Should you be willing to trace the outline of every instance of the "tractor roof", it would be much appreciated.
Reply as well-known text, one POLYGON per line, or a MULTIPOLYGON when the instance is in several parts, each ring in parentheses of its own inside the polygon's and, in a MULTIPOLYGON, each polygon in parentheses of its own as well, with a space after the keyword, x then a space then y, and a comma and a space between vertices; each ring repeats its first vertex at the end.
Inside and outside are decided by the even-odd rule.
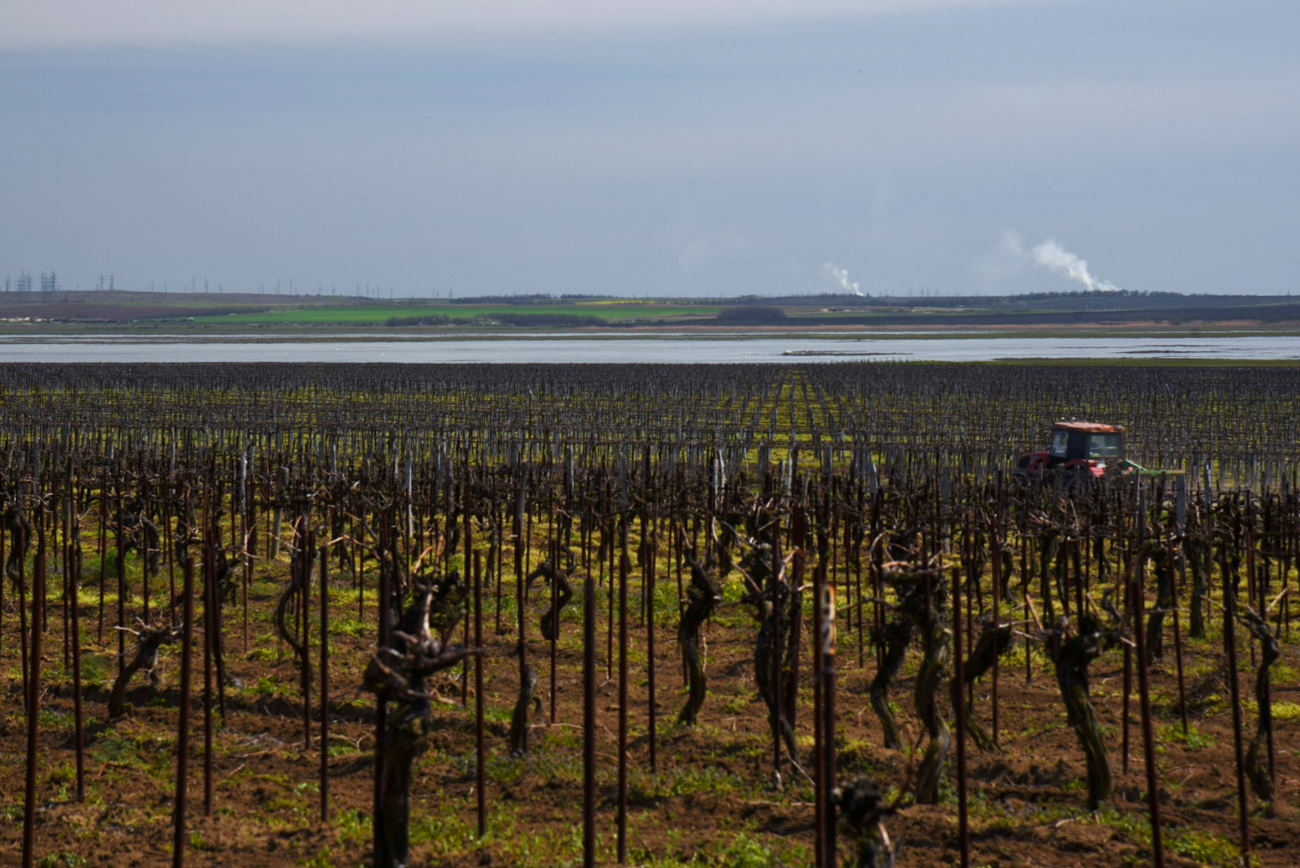
POLYGON ((1074 420, 1066 421, 1062 420, 1055 423, 1053 428, 1088 433, 1104 434, 1111 433, 1124 433, 1126 427, 1117 425, 1074 420))

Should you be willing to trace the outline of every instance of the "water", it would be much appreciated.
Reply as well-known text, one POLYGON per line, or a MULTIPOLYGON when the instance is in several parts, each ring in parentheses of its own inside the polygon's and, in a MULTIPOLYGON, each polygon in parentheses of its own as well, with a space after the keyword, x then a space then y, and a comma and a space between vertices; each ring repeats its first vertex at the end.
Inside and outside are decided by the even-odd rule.
POLYGON ((568 363, 797 363, 855 361, 987 361, 1001 359, 1070 358, 1129 360, 1152 359, 1300 360, 1300 336, 1234 336, 1159 338, 1020 337, 1015 338, 882 336, 784 337, 770 335, 729 337, 678 335, 577 336, 562 334, 500 337, 376 340, 371 336, 329 340, 250 339, 247 335, 217 339, 114 337, 95 336, 38 340, 24 336, 0 336, 0 362, 229 362, 568 363))

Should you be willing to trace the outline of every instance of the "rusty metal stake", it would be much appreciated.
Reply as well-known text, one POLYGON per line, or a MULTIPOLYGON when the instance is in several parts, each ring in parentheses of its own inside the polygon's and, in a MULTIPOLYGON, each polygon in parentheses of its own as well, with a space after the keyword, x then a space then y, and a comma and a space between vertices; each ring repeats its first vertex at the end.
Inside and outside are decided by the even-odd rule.
POLYGON ((185 832, 185 817, 189 758, 190 716, 192 700, 192 677, 194 598, 194 561, 192 555, 187 554, 183 563, 183 636, 180 692, 179 729, 177 747, 177 771, 174 804, 173 868, 182 868, 184 860, 185 832))
POLYGON ((321 764, 320 769, 320 821, 327 824, 329 819, 328 808, 328 773, 329 701, 328 603, 329 593, 329 574, 328 569, 329 547, 328 542, 320 547, 320 642, 319 657, 320 679, 319 703, 321 716, 320 735, 321 764))
POLYGON ((584 718, 583 761, 584 765, 583 850, 585 868, 594 868, 596 860, 595 811, 595 729, 596 707, 595 680, 595 582, 589 569, 584 582, 583 648, 584 662, 583 674, 584 684, 584 718))
POLYGON ((1238 670, 1237 648, 1235 630, 1236 599, 1230 586, 1226 571, 1224 571, 1223 605, 1224 615, 1223 637, 1226 651, 1232 708, 1233 728, 1239 816, 1240 851, 1244 865, 1248 863, 1250 848, 1243 750, 1242 719, 1238 670))
POLYGON ((823 717, 819 724, 822 731, 822 756, 824 800, 824 815, 823 838, 825 854, 823 864, 828 868, 836 868, 837 862, 836 829, 836 806, 831 796, 837 785, 837 762, 835 742, 836 720, 835 688, 836 632, 835 622, 836 614, 835 589, 832 583, 823 583, 818 604, 821 611, 821 628, 820 632, 823 717))
POLYGON ((621 530, 621 549, 619 569, 619 659, 618 782, 617 852, 619 864, 626 864, 628 852, 627 831, 628 768, 627 742, 628 724, 628 667, 627 656, 628 634, 627 611, 627 582, 629 567, 629 559, 627 551, 627 521, 624 515, 621 530))
POLYGON ((73 514, 71 463, 69 458, 69 498, 68 502, 70 538, 65 566, 68 572, 68 585, 72 593, 71 628, 75 742, 77 777, 77 801, 84 801, 85 794, 84 775, 84 730, 82 684, 80 658, 81 654, 79 608, 79 590, 82 564, 80 534, 76 518, 73 514))
MULTIPOLYGON (((212 714, 213 710, 212 693, 213 613, 214 609, 213 600, 215 596, 215 573, 213 548, 211 539, 206 539, 204 547, 204 680, 203 695, 204 717, 204 815, 210 817, 212 813, 213 793, 213 779, 212 714)), ((205 537, 207 529, 205 520, 205 537)))
POLYGON ((647 586, 646 594, 647 600, 647 616, 646 621, 648 665, 648 711, 649 763, 652 774, 657 772, 656 749, 657 738, 656 733, 657 711, 656 707, 655 660, 655 601, 654 597, 656 572, 655 559, 657 553, 655 544, 651 543, 647 548, 647 563, 644 574, 644 580, 647 586))
POLYGON ((1144 746, 1144 755, 1149 812, 1152 831, 1152 847, 1155 868, 1164 868, 1164 854, 1157 774, 1154 751, 1155 747, 1151 718, 1145 633, 1143 620, 1144 610, 1144 592, 1140 559, 1135 571, 1136 575, 1131 579, 1135 618, 1135 634, 1141 720, 1144 746))
POLYGON ((952 620, 954 675, 952 697, 956 718, 957 745, 956 750, 960 861, 961 868, 969 868, 969 838, 967 792, 966 745, 966 708, 964 684, 964 665, 962 641, 961 568, 954 567, 952 571, 952 620))
POLYGON ((31 634, 31 672, 29 681, 28 712, 28 732, 26 760, 25 801, 22 852, 22 868, 32 868, 34 856, 34 831, 36 800, 40 694, 40 684, 42 665, 42 651, 41 647, 45 573, 45 542, 42 523, 38 520, 38 547, 32 589, 31 634))
MULTIPOLYGON (((483 654, 478 652, 475 656, 475 715, 476 737, 476 786, 478 821, 478 836, 481 840, 486 835, 487 827, 486 801, 485 740, 483 697, 483 654)), ((475 550, 473 560, 474 602, 474 648, 482 651, 482 551, 475 550)))

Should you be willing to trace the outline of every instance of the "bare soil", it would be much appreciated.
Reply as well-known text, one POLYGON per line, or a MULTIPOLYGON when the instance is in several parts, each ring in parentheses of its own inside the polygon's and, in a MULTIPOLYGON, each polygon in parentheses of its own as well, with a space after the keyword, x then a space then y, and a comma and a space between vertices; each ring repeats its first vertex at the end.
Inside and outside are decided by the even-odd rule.
MULTIPOLYGON (((277 586, 258 570, 247 651, 239 608, 227 609, 227 659, 243 688, 227 690, 225 722, 213 715, 212 814, 205 816, 201 645, 197 652, 186 836, 186 864, 218 866, 369 865, 374 701, 358 689, 373 637, 370 588, 363 622, 345 578, 334 594, 328 823, 319 822, 319 725, 313 688, 310 746, 306 745, 296 666, 269 626, 277 586)), ((770 728, 752 676, 753 621, 741 604, 727 604, 707 629, 709 697, 694 729, 673 724, 684 698, 672 596, 662 597, 657 635, 657 770, 650 771, 645 630, 631 612, 629 847, 633 864, 812 865, 813 790, 786 767, 782 789, 774 787, 770 728)), ((463 710, 458 672, 439 681, 434 730, 411 789, 414 866, 580 865, 582 812, 580 604, 566 608, 557 656, 554 724, 549 724, 549 648, 537 635, 543 598, 528 609, 530 661, 537 669, 544 712, 534 722, 528 756, 507 757, 506 736, 518 686, 513 610, 503 612, 503 635, 495 632, 494 591, 485 590, 489 835, 481 844, 475 834, 473 695, 463 710)), ((1093 698, 1108 741, 1116 792, 1100 813, 1086 811, 1082 753, 1065 719, 1052 674, 1037 655, 1027 683, 1024 648, 1018 645, 999 673, 1000 750, 969 752, 971 865, 1125 866, 1152 862, 1135 678, 1127 773, 1121 757, 1122 652, 1110 652, 1092 668, 1093 698)), ((82 605, 86 666, 103 677, 85 685, 86 800, 76 801, 72 693, 64 674, 60 611, 52 605, 45 639, 36 849, 40 865, 157 866, 170 860, 176 762, 179 648, 166 648, 159 690, 138 675, 130 693, 131 714, 113 722, 104 718, 117 645, 110 625, 96 643, 96 606, 82 605)), ((1184 649, 1193 738, 1181 741, 1172 640, 1151 675, 1167 865, 1234 865, 1238 824, 1233 734, 1218 637, 1184 649)), ((1300 853, 1300 721, 1297 647, 1285 642, 1273 689, 1277 796, 1272 817, 1249 797, 1251 846, 1259 866, 1294 866, 1300 853)), ((838 752, 841 781, 869 773, 882 789, 904 783, 909 753, 885 749, 865 692, 875 665, 870 648, 859 668, 855 629, 840 629, 838 752)), ((15 610, 7 599, 0 654, 6 709, 0 719, 1 864, 18 865, 21 848, 26 729, 22 707, 15 610)), ((615 862, 617 683, 606 677, 606 597, 598 598, 598 830, 601 865, 615 862)), ((902 845, 898 865, 943 866, 957 864, 957 807, 954 783, 937 806, 904 805, 886 824, 902 845)), ((906 734, 917 736, 911 698, 913 653, 893 694, 906 734)), ((805 755, 811 753, 811 692, 804 690, 798 726, 805 755)), ((987 677, 977 691, 976 714, 988 725, 991 685, 987 677)), ((1250 656, 1243 641, 1242 696, 1253 697, 1250 656)), ((1253 704, 1246 703, 1245 738, 1254 733, 1253 704)), ((851 848, 842 827, 840 851, 846 865, 851 848)))

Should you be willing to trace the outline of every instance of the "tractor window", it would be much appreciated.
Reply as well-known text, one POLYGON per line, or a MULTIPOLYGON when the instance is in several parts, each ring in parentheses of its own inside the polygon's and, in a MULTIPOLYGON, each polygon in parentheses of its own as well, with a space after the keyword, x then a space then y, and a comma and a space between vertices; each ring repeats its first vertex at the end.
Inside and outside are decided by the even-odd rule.
POLYGON ((1120 447, 1120 435, 1112 433, 1113 434, 1094 434, 1089 437, 1088 457, 1096 459, 1113 458, 1121 458, 1120 447))
POLYGON ((1066 457, 1069 437, 1069 431, 1061 429, 1054 430, 1050 449, 1050 453, 1053 457, 1062 458, 1066 457))

